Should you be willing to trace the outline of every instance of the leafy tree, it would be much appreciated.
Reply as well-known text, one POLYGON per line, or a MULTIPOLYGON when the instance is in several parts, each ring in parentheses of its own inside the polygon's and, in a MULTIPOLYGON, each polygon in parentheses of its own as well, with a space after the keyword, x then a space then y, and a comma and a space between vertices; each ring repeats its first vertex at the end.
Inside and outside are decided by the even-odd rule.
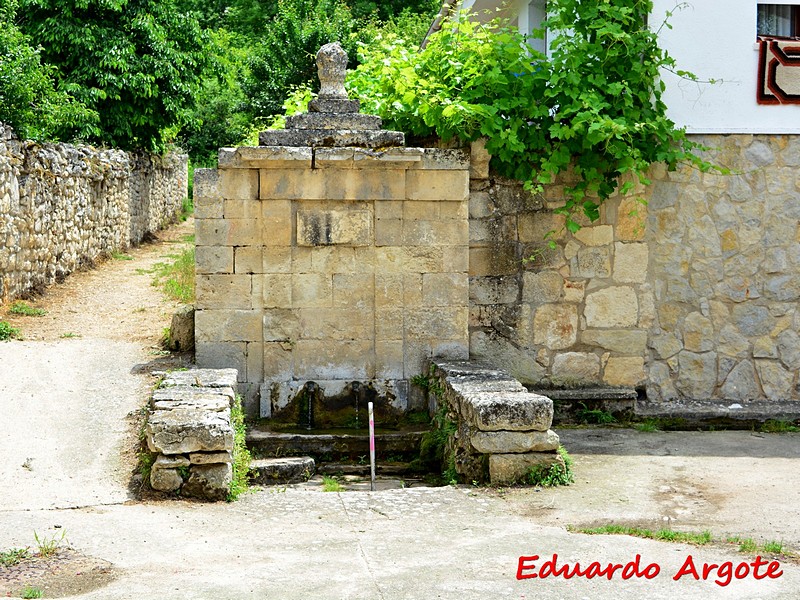
POLYGON ((354 35, 356 24, 347 6, 337 0, 279 0, 276 14, 266 31, 250 62, 250 75, 244 84, 244 90, 250 101, 251 111, 255 116, 268 117, 280 113, 284 99, 288 96, 292 88, 316 79, 315 55, 322 45, 339 40, 352 58, 356 56, 354 35))
POLYGON ((350 0, 349 6, 355 18, 369 18, 374 17, 382 21, 386 21, 396 16, 405 11, 409 13, 430 15, 432 21, 433 16, 439 9, 442 3, 438 0, 382 0, 378 1, 370 0, 350 0))
POLYGON ((554 34, 549 58, 531 49, 526 39, 513 28, 497 23, 484 27, 464 18, 447 22, 423 51, 393 35, 370 47, 362 47, 361 64, 348 81, 367 111, 381 115, 388 126, 421 136, 437 135, 445 139, 456 137, 466 142, 485 136, 493 167, 503 175, 526 181, 529 188, 538 189, 570 169, 578 180, 566 190, 567 226, 572 232, 580 228, 573 215, 580 210, 593 221, 599 217, 599 204, 619 188, 625 194, 637 181, 649 184, 646 173, 651 163, 664 161, 671 170, 684 160, 705 171, 712 167, 693 152, 698 148, 667 116, 661 97, 664 87, 659 76, 660 68, 675 68, 674 60, 658 46, 656 33, 647 28, 646 19, 652 8, 651 0, 616 0, 612 2, 587 2, 580 0, 549 0, 547 28, 554 34))
POLYGON ((56 67, 59 85, 68 86, 76 98, 99 113, 101 131, 91 140, 126 149, 140 148, 160 152, 188 119, 206 61, 205 53, 206 39, 193 16, 178 13, 174 0, 21 0, 21 27, 42 45, 41 55, 44 61, 56 67))
POLYGON ((54 69, 41 63, 39 51, 32 47, 29 40, 14 23, 17 7, 17 0, 0 0, 0 121, 10 124, 22 139, 57 139, 57 132, 65 128, 71 129, 79 135, 88 135, 95 131, 94 125, 97 120, 97 115, 75 100, 65 91, 57 89, 54 78, 54 69))

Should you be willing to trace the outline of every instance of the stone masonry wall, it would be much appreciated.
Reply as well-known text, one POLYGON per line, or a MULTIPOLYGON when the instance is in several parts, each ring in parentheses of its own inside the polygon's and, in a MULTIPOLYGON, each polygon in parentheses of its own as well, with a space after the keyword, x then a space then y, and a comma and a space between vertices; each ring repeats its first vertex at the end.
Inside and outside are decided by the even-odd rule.
POLYGON ((649 214, 646 240, 651 251, 648 278, 652 283, 656 309, 648 343, 648 400, 657 401, 684 399, 764 400, 775 401, 800 399, 797 376, 800 369, 800 226, 800 136, 733 135, 699 137, 700 142, 712 148, 707 158, 734 170, 734 175, 703 174, 691 169, 670 173, 658 172, 649 194, 649 214))
POLYGON ((573 235, 564 229, 564 217, 551 212, 563 202, 563 184, 549 186, 541 196, 526 193, 520 183, 488 175, 488 157, 479 145, 474 145, 470 186, 470 354, 507 370, 522 383, 556 387, 582 385, 642 386, 645 380, 644 361, 648 331, 654 317, 652 289, 646 278, 650 248, 644 240, 646 211, 632 196, 615 196, 604 204, 598 223, 583 222, 584 227, 573 235), (550 249, 544 237, 550 232, 556 248, 550 249))
POLYGON ((455 359, 468 358, 468 290, 468 158, 462 151, 404 148, 375 151, 356 148, 263 147, 222 149, 218 169, 195 171, 197 298, 195 331, 197 364, 206 368, 236 367, 248 415, 275 416, 312 380, 332 396, 354 381, 370 382, 391 399, 394 410, 408 410, 408 379, 423 372, 425 361, 433 356, 455 359))
POLYGON ((800 224, 800 139, 796 136, 730 136, 702 136, 698 141, 715 148, 707 158, 734 170, 734 175, 704 174, 689 168, 671 173, 656 165, 651 172, 652 186, 633 190, 629 197, 612 196, 602 207, 600 220, 573 235, 563 230, 564 219, 551 211, 562 201, 563 182, 547 187, 542 195, 530 196, 519 183, 488 176, 488 157, 474 145, 470 189, 470 354, 488 359, 527 384, 564 386, 605 384, 646 388, 648 401, 695 400, 797 400, 800 365, 800 224), (548 249, 543 236, 555 230, 556 250, 548 249))
POLYGON ((41 289, 100 257, 141 242, 145 235, 175 220, 187 195, 187 158, 177 154, 163 158, 66 144, 43 144, 15 139, 11 130, 0 123, 0 300, 7 301, 41 289))

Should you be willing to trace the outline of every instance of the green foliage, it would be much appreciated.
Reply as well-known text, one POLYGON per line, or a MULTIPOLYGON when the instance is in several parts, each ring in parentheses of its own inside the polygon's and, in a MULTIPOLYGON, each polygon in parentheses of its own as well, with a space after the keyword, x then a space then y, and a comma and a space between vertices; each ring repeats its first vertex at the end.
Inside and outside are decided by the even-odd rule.
POLYGON ((577 412, 577 416, 581 422, 591 424, 608 424, 616 422, 616 418, 609 412, 601 409, 589 409, 582 401, 580 404, 581 408, 577 412))
MULTIPOLYGON (((88 140, 126 149, 141 149, 161 152, 187 120, 206 62, 207 41, 194 17, 177 11, 174 0, 21 0, 19 13, 22 30, 42 45, 42 61, 56 67, 57 84, 99 114, 99 130, 91 131, 88 140)), ((86 133, 68 125, 58 129, 57 135, 67 138, 86 133)))
POLYGON ((768 420, 763 423, 759 429, 762 432, 775 433, 796 432, 800 431, 800 428, 790 421, 780 420, 768 420))
POLYGON ((0 0, 0 121, 11 125, 21 139, 54 139, 60 129, 70 128, 82 136, 94 131, 98 115, 73 98, 66 87, 59 87, 56 82, 57 73, 54 67, 43 63, 39 49, 33 46, 31 39, 22 32, 15 23, 17 0, 0 0))
POLYGON ((250 74, 244 84, 244 91, 250 103, 250 111, 254 116, 269 117, 281 113, 283 101, 293 88, 310 82, 317 87, 315 56, 321 45, 339 40, 352 58, 356 56, 354 35, 358 25, 347 6, 338 0, 279 0, 276 13, 261 37, 249 63, 250 74))
POLYGON ((32 307, 27 303, 18 299, 10 305, 9 312, 11 313, 26 316, 43 316, 46 314, 46 310, 32 307))
POLYGON ((642 432, 653 432, 660 431, 658 420, 650 418, 648 418, 643 421, 634 425, 635 429, 642 432))
POLYGON ((54 533, 50 536, 45 536, 39 537, 38 533, 34 530, 34 536, 36 543, 39 557, 46 558, 56 554, 64 543, 69 543, 66 539, 66 530, 61 529, 61 536, 54 533))
POLYGON ((191 118, 179 137, 182 146, 200 166, 216 166, 217 152, 220 147, 234 146, 247 135, 252 120, 247 111, 247 99, 241 87, 241 81, 247 76, 248 39, 222 29, 209 32, 210 41, 208 66, 203 75, 202 82, 196 96, 191 118))
POLYGON ((11 339, 21 339, 21 334, 19 329, 11 326, 8 322, 4 321, 0 321, 0 341, 5 341, 11 339))
POLYGON ((248 490, 248 481, 250 469, 251 456, 249 451, 246 446, 246 428, 244 414, 241 402, 241 398, 237 395, 231 410, 231 422, 234 430, 233 467, 232 479, 228 496, 228 501, 234 501, 243 493, 248 490))
POLYGON ((344 491, 344 488, 338 480, 332 477, 327 476, 323 476, 323 492, 340 492, 344 491))
POLYGON ((527 474, 527 483, 531 485, 545 487, 564 486, 569 485, 574 482, 573 461, 563 446, 559 446, 558 452, 563 461, 563 466, 560 464, 553 464, 549 466, 542 466, 532 467, 527 474))
POLYGON ((539 190, 562 173, 575 179, 566 187, 567 205, 557 210, 567 216, 566 227, 573 232, 579 228, 576 213, 583 212, 591 221, 599 217, 599 204, 618 189, 627 194, 636 182, 648 184, 646 173, 650 164, 663 161, 671 170, 684 162, 706 171, 712 167, 694 153, 699 148, 667 117, 659 69, 674 69, 674 60, 658 47, 656 33, 645 25, 652 3, 648 0, 621 0, 613 2, 582 2, 578 0, 550 0, 548 7, 552 54, 549 58, 531 49, 526 39, 514 28, 499 22, 481 26, 465 18, 449 20, 421 52, 414 44, 393 35, 383 36, 372 45, 361 47, 360 66, 348 78, 353 95, 360 97, 365 111, 382 115, 386 126, 417 136, 437 135, 446 141, 456 137, 464 143, 485 136, 494 169, 502 175, 524 181, 530 189, 539 190))
POLYGON ((44 594, 43 590, 37 587, 27 586, 22 589, 20 593, 20 597, 24 599, 32 599, 43 598, 44 594))

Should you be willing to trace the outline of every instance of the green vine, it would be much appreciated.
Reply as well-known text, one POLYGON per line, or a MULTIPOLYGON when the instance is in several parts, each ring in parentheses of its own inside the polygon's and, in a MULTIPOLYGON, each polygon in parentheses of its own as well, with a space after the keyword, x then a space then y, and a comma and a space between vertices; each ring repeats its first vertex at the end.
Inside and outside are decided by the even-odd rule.
POLYGON ((387 36, 360 50, 360 65, 347 79, 353 97, 360 97, 364 111, 380 115, 387 126, 418 136, 436 136, 468 142, 485 136, 495 172, 525 182, 529 190, 540 191, 562 174, 567 176, 566 204, 557 211, 566 215, 566 227, 573 232, 581 228, 576 220, 581 212, 593 222, 599 218, 599 205, 616 191, 627 195, 637 183, 647 185, 649 165, 660 162, 672 170, 685 163, 704 171, 715 168, 696 153, 704 148, 693 142, 666 116, 660 68, 693 77, 676 69, 675 61, 657 44, 657 33, 646 25, 652 6, 651 0, 548 0, 548 36, 551 40, 549 57, 531 49, 526 38, 510 25, 495 21, 486 26, 464 18, 450 18, 423 50, 396 36, 387 36))

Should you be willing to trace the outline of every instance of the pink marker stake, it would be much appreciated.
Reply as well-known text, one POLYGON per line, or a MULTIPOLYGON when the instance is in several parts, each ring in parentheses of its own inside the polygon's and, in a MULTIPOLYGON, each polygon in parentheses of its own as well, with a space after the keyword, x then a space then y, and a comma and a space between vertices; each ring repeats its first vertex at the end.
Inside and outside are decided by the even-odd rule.
POLYGON ((373 403, 369 401, 368 405, 369 427, 370 462, 371 466, 371 491, 375 491, 375 441, 374 426, 373 403))

